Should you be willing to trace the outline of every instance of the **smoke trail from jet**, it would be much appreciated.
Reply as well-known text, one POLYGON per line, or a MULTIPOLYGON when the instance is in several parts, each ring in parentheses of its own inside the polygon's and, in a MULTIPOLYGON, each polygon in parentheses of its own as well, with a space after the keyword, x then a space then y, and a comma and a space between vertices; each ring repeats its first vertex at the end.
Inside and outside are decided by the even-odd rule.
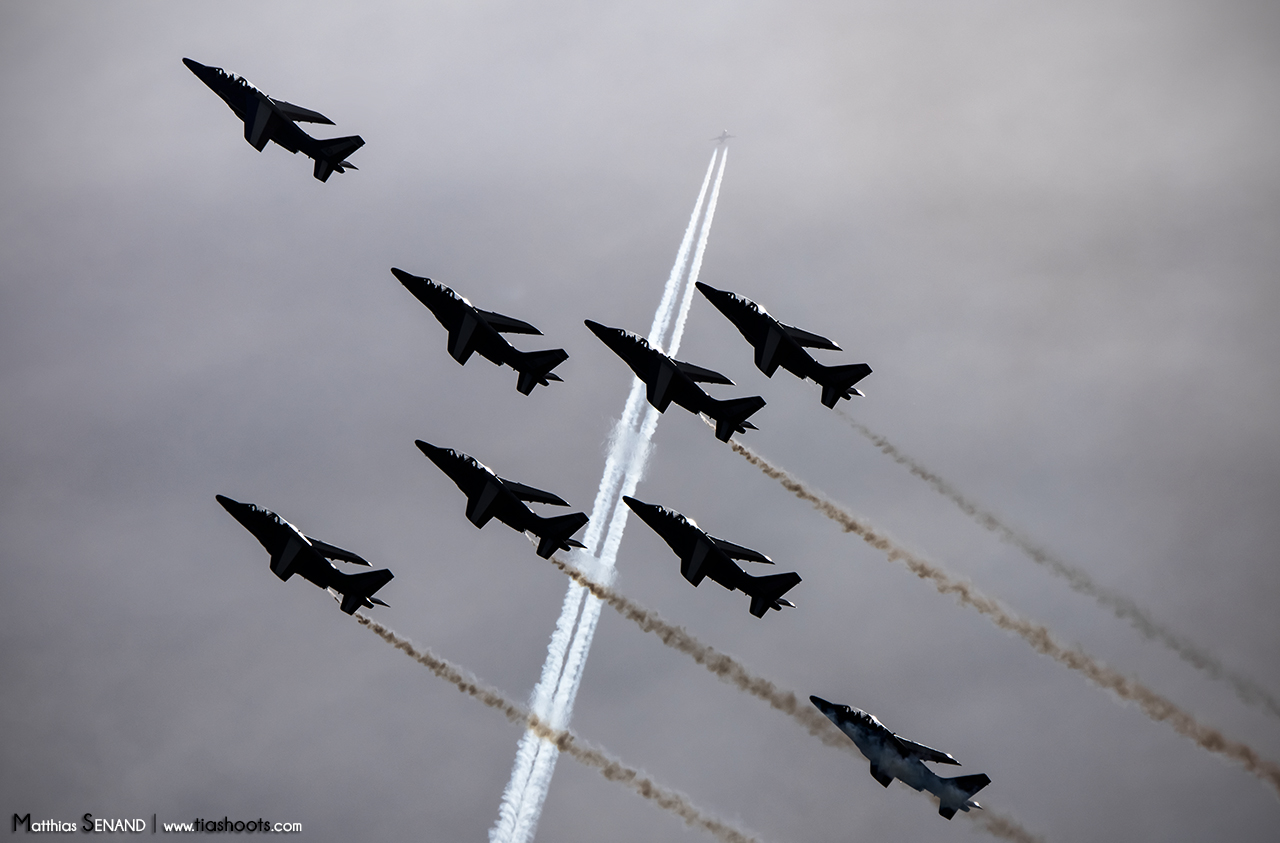
MULTIPOLYGON (((550 562, 601 601, 607 603, 621 615, 637 624, 644 631, 654 633, 665 645, 684 653, 721 680, 766 702, 773 708, 790 716, 811 735, 820 739, 825 745, 846 751, 859 758, 863 757, 855 745, 813 706, 804 704, 793 691, 784 690, 772 681, 753 673, 734 658, 702 642, 684 629, 663 619, 659 614, 640 605, 610 587, 595 582, 554 554, 550 562)), ((1043 839, 1024 829, 1011 819, 988 809, 984 815, 974 817, 983 830, 999 838, 1025 843, 1043 843, 1043 839)))
POLYGON ((802 701, 794 692, 782 689, 772 681, 753 673, 732 657, 699 640, 682 627, 668 622, 657 613, 642 606, 611 588, 592 581, 581 572, 554 554, 550 560, 556 567, 601 601, 607 603, 621 615, 639 626, 643 631, 655 634, 665 645, 688 655, 718 678, 764 701, 777 710, 789 715, 810 733, 827 745, 859 754, 854 744, 823 715, 806 700, 802 701))
POLYGON ((1162 644, 1190 664, 1212 677, 1229 685, 1243 702, 1261 707, 1274 717, 1280 717, 1280 701, 1255 681, 1231 671, 1208 652, 1159 623, 1130 598, 1096 583, 1084 570, 1063 561, 1006 525, 998 516, 974 503, 951 484, 896 447, 886 439, 841 411, 837 411, 851 427, 869 440, 884 454, 927 483, 980 525, 1023 552, 1030 559, 1066 581, 1073 590, 1093 598, 1119 618, 1128 622, 1147 638, 1162 644))
MULTIPOLYGON (((626 515, 619 521, 618 510, 627 510, 620 502, 628 478, 643 471, 649 452, 648 442, 657 423, 651 408, 642 422, 639 415, 644 399, 644 384, 635 377, 623 412, 611 433, 608 453, 584 542, 590 548, 599 548, 599 567, 605 576, 611 576, 626 515)), ((579 587, 571 586, 564 602, 561 617, 549 644, 542 677, 533 695, 534 711, 559 728, 568 723, 599 614, 599 603, 579 587)), ((504 794, 497 821, 490 833, 491 843, 526 843, 533 837, 555 766, 557 750, 528 730, 520 741, 510 780, 504 794)), ((672 311, 684 275, 718 154, 714 151, 651 326, 649 341, 659 348, 671 324, 672 311)), ((700 264, 710 220, 703 220, 697 260, 700 264)), ((723 174, 724 158, 721 153, 715 193, 723 174)), ((687 295, 680 305, 686 311, 689 304, 687 295)))
POLYGON ((887 555, 890 561, 900 562, 920 578, 929 580, 940 593, 953 596, 960 604, 975 609, 1002 629, 1018 635, 1037 652, 1081 673, 1095 685, 1113 692, 1122 699, 1136 703, 1143 713, 1155 722, 1166 722, 1177 732, 1193 741, 1202 748, 1235 761, 1280 792, 1280 766, 1259 756, 1251 747, 1225 737, 1217 730, 1202 724, 1190 714, 1143 684, 1101 663, 1077 647, 1066 647, 1057 641, 1045 626, 1018 617, 966 581, 955 579, 933 564, 898 545, 885 535, 810 488, 801 481, 736 441, 729 443, 734 450, 798 497, 810 503, 823 514, 887 555))
POLYGON ((1021 827, 1011 818, 987 808, 976 811, 971 811, 967 814, 983 830, 995 837, 1012 841, 1016 843, 1045 843, 1044 838, 1034 834, 1021 827))
POLYGON ((524 725, 541 739, 553 744, 560 752, 566 752, 586 766, 596 769, 606 779, 623 784, 645 798, 680 817, 688 825, 708 832, 724 843, 760 843, 758 838, 708 814, 693 804, 688 796, 658 784, 635 768, 629 766, 600 748, 583 742, 569 731, 550 727, 542 719, 507 699, 498 691, 481 683, 476 677, 425 648, 419 648, 387 627, 358 613, 354 618, 385 641, 426 667, 439 677, 452 683, 462 692, 499 711, 511 722, 524 725))

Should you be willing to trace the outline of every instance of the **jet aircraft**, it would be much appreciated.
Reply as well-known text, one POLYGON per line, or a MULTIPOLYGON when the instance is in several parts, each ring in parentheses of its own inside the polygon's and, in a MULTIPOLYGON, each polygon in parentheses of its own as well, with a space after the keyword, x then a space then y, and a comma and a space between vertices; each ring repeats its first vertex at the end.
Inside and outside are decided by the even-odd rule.
POLYGON ((448 331, 448 351, 461 364, 465 364, 475 351, 497 365, 508 365, 519 373, 517 390, 528 396, 536 385, 549 385, 549 381, 562 381, 550 371, 569 356, 562 348, 533 352, 521 352, 513 347, 501 336, 503 332, 541 335, 541 331, 526 322, 475 308, 469 301, 448 287, 423 277, 419 277, 393 267, 390 271, 415 297, 425 305, 448 331))
POLYGON ((585 546, 570 537, 589 521, 588 516, 581 512, 550 518, 539 517, 525 505, 525 501, 567 506, 567 502, 554 494, 498 477, 492 470, 471 456, 449 449, 438 447, 417 439, 416 446, 451 479, 468 498, 466 513, 468 519, 480 529, 493 517, 520 532, 533 532, 539 539, 537 554, 548 559, 556 550, 585 546))
POLYGON ((270 555, 270 570, 285 582, 295 573, 330 592, 339 602, 344 613, 351 614, 357 609, 388 605, 372 595, 393 578, 393 573, 385 569, 349 575, 338 570, 329 560, 336 560, 367 567, 371 564, 355 554, 305 535, 296 527, 273 512, 249 503, 242 503, 217 494, 218 503, 257 538, 270 555))
POLYGON ((732 559, 773 564, 772 560, 758 552, 709 535, 698 527, 694 521, 675 511, 624 496, 625 504, 639 516, 681 557, 681 574, 696 587, 707 576, 729 590, 740 590, 751 597, 750 613, 762 618, 769 609, 781 610, 783 606, 796 607, 782 596, 802 580, 795 572, 768 576, 756 577, 745 573, 732 559))
POLYGON ((928 761, 943 764, 960 765, 951 755, 902 738, 887 729, 878 719, 866 712, 830 702, 816 696, 810 696, 811 702, 855 743, 864 756, 870 760, 870 773, 882 786, 888 787, 895 777, 917 791, 925 790, 938 797, 940 815, 950 820, 958 810, 968 812, 970 808, 982 808, 977 802, 969 800, 971 796, 989 784, 991 779, 983 773, 952 778, 941 778, 922 763, 928 761))
POLYGON ((727 441, 735 433, 757 428, 746 419, 767 403, 759 396, 725 400, 713 399, 694 382, 716 383, 732 385, 733 381, 722 374, 671 358, 650 345, 646 339, 630 332, 586 320, 587 327, 619 356, 647 386, 647 400, 661 413, 673 402, 696 414, 704 414, 715 420, 716 437, 721 441, 727 441))
POLYGON ((758 368, 770 378, 780 365, 802 379, 812 379, 823 387, 822 404, 833 409, 839 400, 864 394, 853 386, 872 372, 871 368, 864 363, 828 367, 817 362, 803 347, 808 347, 840 351, 840 347, 829 339, 779 322, 763 307, 747 298, 697 282, 697 289, 737 327, 740 332, 755 349, 755 361, 758 368))
POLYGON ((717 141, 720 145, 724 145, 727 141, 729 139, 736 137, 728 133, 727 130, 722 130, 722 132, 716 137, 709 139, 713 141, 717 141))
POLYGON ((315 161, 314 177, 323 182, 335 171, 341 173, 348 169, 358 169, 345 158, 365 144, 359 135, 322 140, 313 138, 298 126, 298 121, 332 125, 332 121, 318 113, 268 96, 247 80, 216 67, 206 66, 185 57, 183 63, 223 100, 244 123, 244 138, 260 153, 271 140, 294 154, 300 151, 315 161))

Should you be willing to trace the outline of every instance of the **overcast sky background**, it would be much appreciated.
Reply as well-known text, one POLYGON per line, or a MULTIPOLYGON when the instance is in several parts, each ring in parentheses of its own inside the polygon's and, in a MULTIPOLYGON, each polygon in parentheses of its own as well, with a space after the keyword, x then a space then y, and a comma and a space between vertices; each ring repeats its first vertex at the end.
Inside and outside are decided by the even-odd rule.
MULTIPOLYGON (((458 489, 412 446, 416 437, 471 453, 506 477, 555 492, 588 511, 631 374, 581 323, 584 318, 646 332, 720 130, 735 134, 702 276, 844 346, 824 363, 868 362, 867 397, 841 406, 1063 557, 1279 694, 1280 316, 1280 9, 1266 2, 1076 2, 1060 8, 1006 1, 659 3, 6 3, 0 11, 0 215, 0 578, 7 604, 0 618, 0 811, 71 820, 81 815, 298 820, 307 840, 486 840, 520 731, 358 627, 308 582, 276 580, 259 545, 213 501, 216 493, 257 503, 396 574, 374 616, 523 701, 536 682, 567 581, 504 525, 471 526, 458 489), (514 338, 520 349, 565 347, 564 382, 519 396, 512 370, 448 358, 443 328, 387 271, 393 265, 451 286, 481 307, 535 323, 547 336, 514 338), (315 182, 306 158, 247 146, 234 114, 179 62, 185 56, 246 76, 266 92, 333 118, 317 136, 363 135, 358 171, 315 182)), ((870 710, 904 736, 947 751, 994 781, 978 798, 1050 840, 1274 840, 1280 802, 1269 787, 1039 655, 839 529, 719 443, 702 423, 675 406, 663 418, 640 498, 672 507, 802 575, 793 610, 753 619, 743 595, 686 583, 663 541, 633 518, 619 555, 619 589, 785 686, 870 710)), ((605 609, 575 712, 574 730, 770 841, 989 839, 966 817, 945 823, 925 797, 872 781, 864 761, 828 748, 605 609)), ((733 325, 697 298, 680 357, 736 379, 716 396, 764 395, 746 442, 945 567, 1277 760, 1280 727, 988 534, 823 408, 815 384, 761 374, 733 325)), ((633 793, 562 757, 539 829, 541 840, 705 840, 633 793)))

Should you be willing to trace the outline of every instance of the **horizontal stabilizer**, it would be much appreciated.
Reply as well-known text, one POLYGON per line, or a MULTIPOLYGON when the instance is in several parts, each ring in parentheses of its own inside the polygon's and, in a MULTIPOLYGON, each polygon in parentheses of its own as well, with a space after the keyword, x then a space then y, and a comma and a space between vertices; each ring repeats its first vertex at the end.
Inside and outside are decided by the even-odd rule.
POLYGON ((523 321, 492 312, 477 309, 478 313, 484 318, 487 323, 497 331, 505 333, 517 333, 539 335, 543 333, 530 324, 523 321))
POLYGON ((372 602, 370 597, 394 577, 391 571, 384 569, 380 570, 344 576, 339 585, 343 595, 341 606, 342 611, 351 615, 357 609, 363 607, 372 602))
POLYGON ((740 546, 722 539, 711 537, 717 548, 727 556, 731 558, 768 564, 773 564, 772 560, 765 555, 754 550, 740 546))
POLYGON ((678 369, 691 380, 698 382, 734 385, 733 381, 721 373, 681 361, 673 361, 678 369))
POLYGON ((517 388, 520 393, 527 395, 538 385, 549 385, 549 381, 562 381, 560 377, 550 371, 569 357, 563 349, 550 349, 542 351, 524 353, 516 352, 510 364, 519 372, 517 388))
POLYGON ((763 577, 748 577, 748 581, 738 587, 752 596, 750 611, 755 617, 762 617, 770 609, 780 610, 783 604, 794 608, 794 604, 780 599, 782 595, 803 580, 796 572, 787 573, 763 577))
POLYGON ((590 520, 585 513, 580 512, 552 518, 540 519, 533 529, 540 539, 536 554, 545 559, 549 559, 556 550, 583 546, 570 537, 590 520))
POLYGON ((784 330, 800 346, 838 351, 842 350, 836 343, 829 339, 789 325, 783 325, 784 330))
POLYGON ((735 432, 744 432, 748 429, 756 429, 745 419, 767 404, 761 396, 752 396, 745 398, 717 401, 708 412, 716 421, 716 438, 726 443, 735 432))
POLYGON ((332 172, 343 172, 349 165, 345 160, 347 156, 362 147, 365 143, 360 136, 347 136, 318 142, 315 158, 314 177, 325 183, 332 172))
POLYGON ((303 108, 284 101, 272 98, 272 100, 285 117, 296 122, 308 122, 320 124, 334 125, 333 121, 315 111, 303 108))
POLYGON ((558 496, 517 482, 499 478, 505 488, 521 500, 528 502, 535 502, 561 506, 568 506, 567 502, 558 496))
POLYGON ((855 394, 860 396, 864 394, 852 387, 872 372, 870 366, 864 363, 839 366, 822 367, 814 377, 823 387, 821 400, 824 406, 833 409, 840 399, 849 399, 855 394))

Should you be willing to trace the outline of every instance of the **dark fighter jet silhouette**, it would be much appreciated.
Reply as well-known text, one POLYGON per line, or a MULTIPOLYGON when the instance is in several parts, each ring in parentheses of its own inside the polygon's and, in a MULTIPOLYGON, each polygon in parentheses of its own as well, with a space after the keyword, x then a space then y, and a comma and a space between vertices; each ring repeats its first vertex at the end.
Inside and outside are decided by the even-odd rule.
POLYGON ((808 378, 823 386, 822 403, 832 409, 839 400, 864 395, 853 386, 872 372, 871 368, 864 363, 836 366, 823 366, 803 349, 807 347, 840 351, 840 347, 829 339, 779 322, 763 307, 747 298, 697 282, 697 289, 737 327, 740 332, 755 349, 755 364, 770 378, 780 365, 802 379, 808 378))
POLYGON ((231 515, 257 538, 270 555, 270 570, 285 582, 295 573, 330 592, 339 601, 343 612, 351 615, 356 609, 388 604, 372 595, 393 578, 392 572, 385 569, 348 575, 338 570, 329 560, 335 560, 368 567, 369 563, 358 555, 305 535, 296 527, 273 512, 249 503, 242 503, 218 494, 216 499, 231 515))
POLYGON ((648 402, 660 412, 664 412, 672 401, 695 414, 704 414, 716 421, 716 438, 725 442, 735 433, 757 428, 745 420, 767 403, 759 396, 727 400, 713 399, 697 385, 695 381, 733 385, 733 381, 717 372, 673 359, 651 346, 645 338, 619 328, 613 328, 585 319, 586 326, 624 361, 646 385, 648 402))
POLYGON ((562 381, 550 371, 569 356, 562 348, 533 352, 522 352, 512 347, 500 333, 516 333, 541 335, 541 331, 526 322, 476 308, 466 299, 448 287, 423 277, 418 277, 394 267, 390 271, 414 296, 428 308, 448 331, 448 351, 462 365, 476 352, 496 365, 508 365, 519 373, 517 390, 528 396, 536 385, 549 385, 549 381, 562 381))
POLYGON ((468 519, 480 529, 493 517, 520 532, 530 532, 539 537, 537 552, 542 558, 549 558, 557 550, 585 546, 570 537, 589 521, 588 516, 581 512, 550 518, 539 517, 524 504, 528 501, 568 507, 567 502, 554 494, 498 477, 491 469, 471 456, 449 449, 437 447, 417 439, 416 446, 451 479, 468 498, 466 513, 468 519))
POLYGON ((315 161, 314 176, 324 183, 334 171, 341 173, 348 169, 358 169, 345 158, 365 144, 360 136, 352 136, 329 139, 317 139, 310 136, 297 125, 298 121, 333 125, 332 121, 318 113, 268 96, 247 80, 216 67, 206 66, 185 57, 183 63, 223 100, 244 123, 244 137, 258 152, 264 149, 268 141, 273 141, 292 153, 302 152, 315 161))
POLYGON ((796 607, 782 596, 802 580, 795 572, 768 576, 756 577, 745 573, 732 559, 772 564, 772 560, 758 552, 709 535, 698 527, 694 521, 675 511, 624 496, 625 504, 639 516, 681 557, 681 574, 696 587, 707 576, 727 589, 742 591, 751 597, 750 613, 761 618, 770 609, 780 610, 783 606, 796 607))
POLYGON ((830 702, 816 696, 810 696, 811 702, 853 741, 870 763, 870 774, 885 788, 897 777, 916 791, 925 790, 939 797, 939 814, 949 820, 959 811, 968 812, 970 808, 982 808, 977 802, 969 800, 971 796, 989 784, 991 780, 984 773, 943 779, 924 765, 925 761, 956 765, 960 764, 951 755, 905 739, 888 730, 878 719, 866 712, 830 702))

